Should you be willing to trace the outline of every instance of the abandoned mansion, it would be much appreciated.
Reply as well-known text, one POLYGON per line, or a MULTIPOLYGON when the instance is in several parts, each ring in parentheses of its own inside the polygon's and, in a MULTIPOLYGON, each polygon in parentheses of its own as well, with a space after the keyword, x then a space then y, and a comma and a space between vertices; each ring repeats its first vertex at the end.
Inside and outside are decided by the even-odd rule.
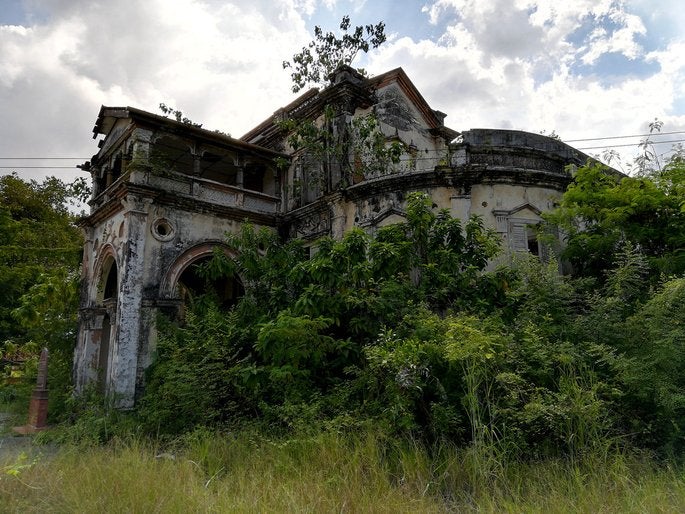
MULTIPOLYGON (((283 239, 299 238, 312 243, 324 234, 338 238, 355 226, 372 233, 379 227, 404 220, 407 195, 412 192, 427 192, 437 209, 445 209, 461 220, 475 214, 501 235, 506 252, 540 252, 532 226, 540 221, 540 214, 551 209, 572 178, 567 165, 582 165, 589 157, 558 140, 541 135, 511 130, 475 129, 458 132, 444 125, 445 114, 431 109, 401 67, 368 79, 347 66, 333 73, 328 87, 307 91, 239 139, 130 107, 101 107, 94 129, 94 138, 102 136, 97 153, 81 167, 92 175, 91 213, 81 223, 85 238, 79 332, 74 364, 77 389, 92 383, 115 398, 120 407, 131 407, 142 391, 145 369, 149 366, 154 352, 157 313, 181 312, 185 296, 203 287, 194 265, 210 259, 216 248, 224 248, 225 233, 237 233, 245 222, 277 231, 283 239)), ((221 293, 228 302, 242 293, 240 276, 221 284, 221 293)))

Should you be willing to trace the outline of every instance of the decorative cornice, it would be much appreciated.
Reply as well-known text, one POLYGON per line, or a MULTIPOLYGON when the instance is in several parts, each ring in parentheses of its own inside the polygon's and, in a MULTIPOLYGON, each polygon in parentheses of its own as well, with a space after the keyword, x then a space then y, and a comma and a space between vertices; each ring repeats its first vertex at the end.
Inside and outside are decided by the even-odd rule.
POLYGON ((116 183, 116 188, 108 191, 110 198, 89 216, 81 219, 78 226, 85 227, 94 226, 119 212, 124 211, 122 201, 130 194, 137 195, 159 205, 174 207, 194 213, 211 214, 221 218, 239 221, 247 220, 262 225, 277 227, 277 215, 268 213, 252 211, 238 207, 220 205, 200 200, 196 198, 179 195, 149 186, 122 181, 116 183))

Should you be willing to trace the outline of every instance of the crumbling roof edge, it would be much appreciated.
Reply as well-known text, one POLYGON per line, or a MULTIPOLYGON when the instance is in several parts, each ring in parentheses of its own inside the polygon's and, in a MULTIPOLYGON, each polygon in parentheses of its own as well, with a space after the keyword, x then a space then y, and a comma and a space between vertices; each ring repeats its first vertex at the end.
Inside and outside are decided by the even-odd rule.
MULTIPOLYGON (((438 130, 447 137, 452 136, 456 137, 460 132, 445 126, 443 122, 445 115, 431 108, 423 96, 410 79, 401 66, 372 77, 366 78, 364 82, 364 87, 378 89, 396 81, 407 96, 414 104, 427 122, 429 129, 438 130)), ((312 88, 285 106, 275 111, 273 115, 263 121, 239 138, 246 141, 257 137, 273 126, 275 117, 280 113, 288 113, 295 110, 308 101, 332 88, 339 86, 339 84, 333 84, 321 90, 312 88)))
POLYGON ((398 67, 381 74, 367 79, 367 84, 378 89, 388 85, 394 81, 398 83, 402 89, 409 98, 416 106, 424 117, 430 128, 435 128, 444 127, 443 122, 444 116, 439 117, 436 111, 432 109, 418 89, 411 80, 402 67, 398 67))
POLYGON ((112 107, 102 105, 96 123, 93 129, 94 137, 100 134, 107 135, 103 130, 104 119, 108 117, 119 118, 129 118, 171 128, 180 129, 184 132, 207 139, 240 148, 260 153, 264 153, 274 157, 279 157, 290 158, 287 154, 282 153, 217 132, 174 120, 163 116, 130 106, 122 107, 112 107))
POLYGON ((240 137, 240 140, 247 141, 258 135, 270 126, 274 124, 274 118, 280 113, 284 112, 286 113, 295 109, 317 95, 321 91, 317 88, 312 88, 307 91, 285 106, 278 109, 269 117, 240 137))

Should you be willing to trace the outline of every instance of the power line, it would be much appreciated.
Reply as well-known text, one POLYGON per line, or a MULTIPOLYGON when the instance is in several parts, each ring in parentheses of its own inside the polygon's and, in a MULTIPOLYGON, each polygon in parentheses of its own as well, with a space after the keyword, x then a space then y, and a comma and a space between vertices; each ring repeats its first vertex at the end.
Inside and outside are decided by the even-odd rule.
MULTIPOLYGON (((632 144, 605 145, 601 146, 583 147, 578 147, 577 150, 586 150, 606 148, 627 147, 635 147, 639 144, 631 143, 632 144)), ((653 145, 673 143, 685 142, 685 139, 676 139, 678 140, 660 141, 649 141, 648 144, 653 145)))
MULTIPOLYGON (((562 142, 566 143, 620 139, 643 137, 654 137, 664 135, 685 134, 685 131, 671 131, 669 132, 663 132, 644 134, 624 135, 562 140, 562 142)), ((0 157, 2 161, 13 160, 86 160, 91 159, 88 157, 0 157)), ((0 166, 0 169, 79 169, 75 166, 0 166)), ((635 147, 641 143, 629 143, 627 144, 616 144, 586 147, 577 147, 578 150, 588 150, 608 148, 629 147, 635 147)), ((661 144, 678 143, 685 142, 685 138, 665 141, 652 140, 648 141, 651 145, 661 144)), ((436 150, 431 149, 427 152, 441 153, 445 150, 436 150)), ((414 160, 429 160, 420 157, 414 160)), ((418 152, 423 153, 425 149, 418 152)))
POLYGON ((592 141, 599 140, 618 139, 640 137, 653 137, 662 135, 685 134, 685 131, 673 131, 671 132, 657 132, 645 134, 629 135, 611 136, 592 138, 576 139, 572 139, 564 140, 564 142, 575 142, 592 141))
POLYGON ((0 166, 0 169, 81 169, 76 166, 0 166))

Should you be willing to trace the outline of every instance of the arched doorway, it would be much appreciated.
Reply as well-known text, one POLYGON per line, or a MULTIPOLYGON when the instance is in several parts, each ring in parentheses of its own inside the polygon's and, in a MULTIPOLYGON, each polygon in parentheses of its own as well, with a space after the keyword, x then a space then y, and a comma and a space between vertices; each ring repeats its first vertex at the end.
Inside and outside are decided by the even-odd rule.
POLYGON ((100 393, 106 394, 108 390, 108 377, 110 372, 111 350, 113 342, 113 333, 116 327, 114 326, 116 318, 119 283, 117 264, 114 256, 110 254, 104 259, 98 284, 96 302, 102 313, 102 319, 97 352, 97 388, 100 393))
POLYGON ((187 266, 179 276, 176 289, 180 298, 185 306, 201 296, 214 300, 222 308, 227 309, 235 305, 239 298, 244 295, 244 288, 242 283, 237 274, 215 278, 207 278, 205 273, 203 273, 203 266, 213 258, 210 254, 197 259, 187 266))

